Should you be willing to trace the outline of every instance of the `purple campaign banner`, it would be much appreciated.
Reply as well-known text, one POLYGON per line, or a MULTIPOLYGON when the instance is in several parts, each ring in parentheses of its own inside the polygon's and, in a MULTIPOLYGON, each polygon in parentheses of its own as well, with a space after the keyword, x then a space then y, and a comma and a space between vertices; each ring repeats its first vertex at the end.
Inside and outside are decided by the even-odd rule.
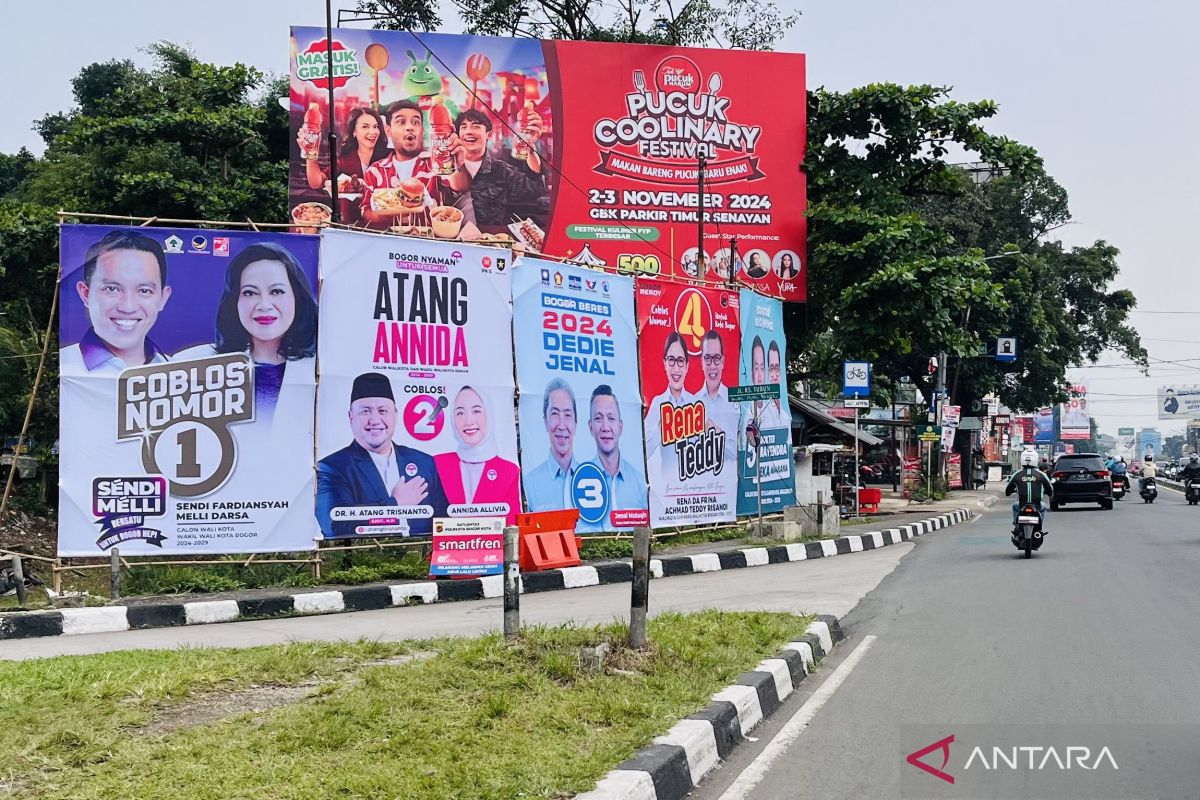
POLYGON ((96 225, 67 225, 60 228, 60 476, 59 555, 96 556, 118 545, 123 555, 282 552, 313 550, 313 465, 318 237, 281 233, 96 225))

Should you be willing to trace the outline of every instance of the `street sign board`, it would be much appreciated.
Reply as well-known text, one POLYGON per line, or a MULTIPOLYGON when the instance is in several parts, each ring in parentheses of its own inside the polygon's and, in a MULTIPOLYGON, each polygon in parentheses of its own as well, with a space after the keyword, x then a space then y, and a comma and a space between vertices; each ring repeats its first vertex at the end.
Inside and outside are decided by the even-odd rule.
POLYGON ((843 381, 842 392, 844 397, 851 397, 870 396, 870 384, 871 366, 870 362, 850 361, 843 361, 843 381))
POLYGON ((728 388, 728 401, 733 402, 740 402, 779 399, 780 395, 780 384, 767 384, 765 385, 741 385, 728 388))
POLYGON ((870 408, 870 400, 865 397, 858 398, 848 397, 844 401, 844 406, 847 408, 870 408))
POLYGON ((918 439, 922 441, 931 442, 935 442, 941 440, 941 434, 937 433, 923 433, 918 435, 918 439))
POLYGON ((996 341, 996 351, 995 360, 1002 362, 1014 362, 1017 357, 1017 339, 1014 337, 999 337, 996 341))
POLYGON ((937 441, 941 439, 942 433, 942 426, 919 424, 914 427, 917 437, 924 441, 937 441))
POLYGON ((941 424, 953 426, 959 424, 961 417, 961 406, 944 405, 942 408, 942 415, 941 424))

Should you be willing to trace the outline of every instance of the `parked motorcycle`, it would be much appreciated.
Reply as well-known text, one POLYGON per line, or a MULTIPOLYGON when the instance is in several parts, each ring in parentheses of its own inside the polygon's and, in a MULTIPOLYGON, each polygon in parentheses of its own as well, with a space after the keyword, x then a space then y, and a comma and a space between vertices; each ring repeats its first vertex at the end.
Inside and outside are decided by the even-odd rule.
POLYGON ((1157 496, 1156 482, 1155 478, 1145 478, 1144 484, 1139 493, 1145 503, 1153 503, 1157 496))
POLYGON ((1185 497, 1189 505, 1197 505, 1200 501, 1200 484, 1189 478, 1185 483, 1185 497))
POLYGON ((1043 519, 1041 509, 1034 505, 1028 504, 1020 506, 1017 522, 1012 538, 1014 546, 1023 551, 1026 558, 1032 558, 1032 552, 1040 548, 1045 536, 1042 526, 1043 519))

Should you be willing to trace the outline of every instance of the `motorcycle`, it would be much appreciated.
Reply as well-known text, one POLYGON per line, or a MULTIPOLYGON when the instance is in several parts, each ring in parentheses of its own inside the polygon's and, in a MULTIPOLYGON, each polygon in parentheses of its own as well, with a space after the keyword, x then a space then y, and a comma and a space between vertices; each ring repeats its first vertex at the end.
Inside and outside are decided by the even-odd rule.
POLYGON ((1121 500, 1128 491, 1128 478, 1124 475, 1112 475, 1112 494, 1115 501, 1121 500))
POLYGON ((1144 479, 1144 484, 1139 493, 1145 503, 1153 503, 1157 496, 1156 479, 1151 477, 1144 479))
POLYGON ((1189 505, 1197 505, 1200 501, 1200 484, 1189 478, 1185 483, 1185 497, 1189 505))
POLYGON ((1016 526, 1011 540, 1014 546, 1023 551, 1026 559, 1031 558, 1033 551, 1039 549, 1044 539, 1045 534, 1042 529, 1042 512, 1037 506, 1026 504, 1019 509, 1016 526))

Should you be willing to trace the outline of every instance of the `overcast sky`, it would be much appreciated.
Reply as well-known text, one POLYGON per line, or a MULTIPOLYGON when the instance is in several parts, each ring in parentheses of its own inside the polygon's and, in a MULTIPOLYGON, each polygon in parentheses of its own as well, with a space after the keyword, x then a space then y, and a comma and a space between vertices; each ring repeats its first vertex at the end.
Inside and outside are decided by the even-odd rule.
MULTIPOLYGON (((1189 139, 1200 127, 1194 43, 1200 12, 1195 4, 1180 2, 1115 3, 1092 0, 1015 0, 1002 4, 965 3, 960 0, 830 0, 797 4, 804 16, 779 49, 808 54, 808 85, 842 90, 872 82, 952 84, 956 100, 994 99, 1002 110, 988 128, 1038 148, 1051 172, 1067 189, 1076 223, 1060 231, 1068 245, 1106 239, 1122 249, 1120 286, 1135 291, 1141 310, 1132 317, 1153 360, 1190 362, 1153 366, 1149 379, 1130 368, 1073 369, 1071 376, 1090 385, 1092 410, 1105 433, 1115 434, 1118 426, 1157 426, 1154 395, 1157 385, 1200 383, 1200 275, 1193 267, 1198 212, 1196 159, 1169 142, 1189 139)), ((6 4, 1 40, 12 73, 0 86, 0 107, 6 111, 0 130, 0 151, 12 152, 24 145, 40 153, 40 143, 29 124, 41 115, 71 107, 70 79, 87 63, 121 57, 145 60, 137 49, 162 38, 191 45, 202 59, 219 63, 242 61, 279 74, 286 72, 288 25, 324 25, 324 4, 318 0, 207 0, 195 4, 147 0, 44 0, 6 4)), ((1121 364, 1125 359, 1107 353, 1101 364, 1121 364)), ((353 8, 352 0, 335 1, 334 7, 353 8)))

